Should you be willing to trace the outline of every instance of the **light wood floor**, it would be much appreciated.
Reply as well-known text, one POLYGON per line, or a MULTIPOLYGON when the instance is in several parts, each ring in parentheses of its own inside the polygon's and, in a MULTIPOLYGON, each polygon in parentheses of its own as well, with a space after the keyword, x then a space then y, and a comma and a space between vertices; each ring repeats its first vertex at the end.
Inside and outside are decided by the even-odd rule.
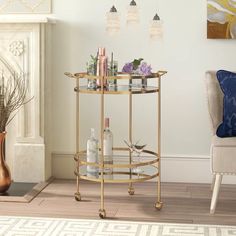
MULTIPOLYGON (((105 206, 108 218, 109 219, 160 222, 191 223, 236 225, 236 185, 222 185, 221 189, 220 196, 215 215, 210 215, 209 210, 211 194, 210 185, 204 184, 162 183, 162 193, 164 205, 161 211, 156 211, 153 205, 156 200, 155 194, 156 192, 156 184, 148 182, 135 185, 135 196, 129 196, 127 192, 127 185, 115 185, 107 184, 105 190, 106 195, 105 200, 105 206)), ((98 214, 98 210, 100 206, 100 200, 99 196, 100 190, 100 185, 87 182, 82 182, 81 187, 82 201, 77 203, 74 199, 75 185, 75 181, 59 180, 54 180, 51 184, 46 187, 34 200, 29 203, 0 202, 0 215, 29 216, 73 218, 86 218, 99 219, 98 214)))

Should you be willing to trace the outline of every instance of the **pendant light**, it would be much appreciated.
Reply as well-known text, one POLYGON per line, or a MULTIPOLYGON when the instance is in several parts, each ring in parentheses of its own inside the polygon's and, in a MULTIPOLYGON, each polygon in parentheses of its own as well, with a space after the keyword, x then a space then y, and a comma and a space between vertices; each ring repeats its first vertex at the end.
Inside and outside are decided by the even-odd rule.
POLYGON ((139 10, 135 1, 133 0, 130 3, 129 7, 128 5, 127 20, 127 25, 137 25, 139 22, 139 10))
MULTIPOLYGON (((161 20, 158 14, 156 13, 151 22, 149 31, 150 35, 150 39, 154 41, 155 41, 162 38, 163 36, 163 29, 162 25, 163 25, 161 20)), ((159 9, 158 4, 158 0, 157 1, 157 9, 159 9)))
POLYGON ((113 36, 117 34, 118 32, 119 34, 120 28, 120 18, 119 13, 118 13, 116 8, 114 7, 116 6, 112 6, 112 7, 109 12, 108 11, 106 18, 107 16, 107 22, 106 31, 107 31, 109 35, 113 36))
POLYGON ((162 22, 160 19, 160 17, 156 14, 153 19, 150 26, 150 39, 153 40, 157 40, 162 38, 163 37, 163 33, 162 22))

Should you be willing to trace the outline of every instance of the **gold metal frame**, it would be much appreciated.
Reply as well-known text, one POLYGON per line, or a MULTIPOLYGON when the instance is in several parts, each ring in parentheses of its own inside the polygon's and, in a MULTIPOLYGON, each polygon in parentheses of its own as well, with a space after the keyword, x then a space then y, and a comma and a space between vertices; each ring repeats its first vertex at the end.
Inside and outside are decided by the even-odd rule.
POLYGON ((161 77, 168 72, 164 71, 159 71, 154 73, 149 76, 142 76, 120 73, 116 76, 92 76, 85 73, 78 73, 74 74, 66 72, 65 75, 70 78, 77 79, 77 84, 75 89, 74 89, 77 94, 76 104, 77 108, 77 144, 76 143, 77 152, 74 158, 77 164, 75 172, 77 183, 77 190, 75 194, 75 200, 80 201, 81 197, 79 183, 81 179, 89 181, 96 182, 101 184, 101 205, 99 211, 100 218, 106 218, 106 213, 104 203, 104 183, 129 183, 128 193, 133 196, 135 191, 132 183, 143 182, 157 177, 157 200, 154 207, 159 210, 162 208, 163 204, 161 200, 161 77), (104 96, 107 94, 112 94, 116 95, 123 94, 129 95, 129 111, 128 109, 129 117, 129 142, 132 143, 133 123, 133 103, 132 94, 146 94, 149 93, 157 93, 157 105, 158 117, 157 132, 158 136, 157 147, 157 152, 145 150, 143 152, 152 156, 153 160, 146 161, 138 163, 132 163, 132 153, 128 148, 120 147, 113 148, 114 151, 122 151, 128 152, 128 164, 104 164, 103 136, 104 124, 104 96), (95 94, 99 94, 101 99, 100 112, 100 155, 100 163, 91 163, 86 161, 86 151, 80 151, 79 139, 80 127, 79 123, 80 111, 80 93, 95 94), (131 88, 128 86, 122 86, 122 88, 114 90, 107 90, 103 85, 101 88, 94 90, 88 89, 84 86, 80 86, 80 80, 82 79, 101 80, 101 85, 106 80, 113 79, 121 80, 146 79, 150 79, 155 77, 157 80, 157 86, 148 86, 144 88, 131 88), (96 166, 100 168, 99 178, 93 178, 80 174, 80 167, 84 165, 96 166), (126 168, 130 171, 113 171, 113 175, 126 175, 129 177, 125 179, 105 179, 104 168, 118 168, 122 169, 126 168), (155 174, 151 175, 142 173, 142 174, 133 173, 132 169, 141 166, 153 166, 156 170, 155 174))

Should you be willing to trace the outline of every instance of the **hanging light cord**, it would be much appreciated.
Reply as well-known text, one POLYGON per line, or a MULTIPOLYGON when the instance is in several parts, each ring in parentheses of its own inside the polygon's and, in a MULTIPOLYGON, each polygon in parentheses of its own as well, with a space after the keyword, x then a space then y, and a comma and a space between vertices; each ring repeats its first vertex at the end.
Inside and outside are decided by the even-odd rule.
MULTIPOLYGON (((156 13, 153 19, 154 20, 160 20, 160 18, 158 14, 159 13, 156 13)), ((156 4, 157 2, 157 12, 161 12, 159 10, 159 0, 157 0, 156 4)))

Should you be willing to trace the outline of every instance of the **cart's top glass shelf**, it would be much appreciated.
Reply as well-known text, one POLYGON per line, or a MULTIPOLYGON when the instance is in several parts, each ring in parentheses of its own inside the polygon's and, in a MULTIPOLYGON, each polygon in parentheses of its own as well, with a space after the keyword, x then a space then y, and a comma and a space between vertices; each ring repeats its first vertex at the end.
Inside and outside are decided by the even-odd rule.
POLYGON ((147 76, 134 74, 121 73, 120 71, 117 75, 118 76, 97 76, 89 75, 85 72, 75 73, 74 74, 69 72, 65 72, 65 75, 69 77, 69 78, 80 79, 89 79, 93 80, 94 79, 100 80, 107 79, 105 80, 113 79, 122 80, 120 79, 126 80, 124 79, 128 80, 137 79, 146 79, 161 78, 165 73, 166 75, 167 71, 159 71, 157 72, 147 76))
MULTIPOLYGON (((128 84, 124 83, 120 84, 118 82, 116 86, 105 86, 92 89, 89 88, 83 84, 77 83, 77 87, 73 90, 80 93, 95 94, 142 94, 155 93, 159 92, 159 87, 160 83, 157 83, 157 86, 151 86, 147 85, 147 81, 146 83, 140 83, 142 79, 143 80, 153 79, 157 79, 159 80, 163 75, 167 73, 166 71, 159 71, 156 73, 152 73, 151 75, 145 76, 134 74, 120 73, 120 72, 115 76, 98 76, 88 75, 88 74, 84 72, 78 73, 73 74, 69 72, 65 72, 65 75, 69 77, 69 78, 78 79, 78 81, 85 79, 90 80, 99 80, 103 81, 112 80, 122 81, 120 80, 132 81, 131 83, 129 82, 128 84), (138 83, 132 82, 135 80, 140 80, 140 82, 138 83)), ((103 82, 100 83, 103 84, 103 82)))

